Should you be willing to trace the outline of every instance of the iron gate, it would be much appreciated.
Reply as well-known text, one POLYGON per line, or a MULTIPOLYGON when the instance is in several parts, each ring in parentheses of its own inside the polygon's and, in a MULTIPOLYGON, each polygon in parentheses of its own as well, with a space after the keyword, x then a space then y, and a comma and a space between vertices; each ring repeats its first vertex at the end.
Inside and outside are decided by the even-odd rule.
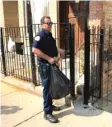
MULTIPOLYGON (((32 18, 31 11, 30 7, 27 8, 29 9, 27 14, 28 20, 28 26, 22 27, 17 27, 1 28, 1 44, 2 48, 1 49, 2 55, 0 56, 2 61, 2 73, 13 76, 17 78, 23 79, 23 80, 32 82, 36 85, 40 85, 41 83, 38 71, 38 68, 37 57, 32 54, 32 46, 33 38, 41 28, 40 29, 40 24, 36 24, 32 25, 32 18), (11 41, 14 45, 11 50, 11 52, 8 48, 8 45, 10 39, 11 41)), ((74 28, 76 28, 73 24, 67 23, 53 24, 52 33, 55 38, 59 48, 61 44, 61 42, 64 42, 62 48, 69 51, 69 53, 62 59, 60 68, 65 75, 72 81, 73 85, 73 90, 71 94, 74 96, 75 90, 74 84, 82 83, 84 84, 84 72, 87 77, 88 73, 87 70, 85 73, 84 68, 84 51, 88 50, 85 47, 84 41, 85 43, 87 40, 86 36, 88 36, 87 30, 87 21, 89 10, 88 12, 89 6, 89 2, 87 1, 88 2, 84 2, 84 11, 80 13, 80 2, 76 4, 77 8, 78 9, 76 14, 74 13, 70 20, 72 23, 72 19, 73 18, 77 20, 78 23, 79 19, 79 18, 84 17, 83 20, 81 18, 80 21, 83 22, 85 27, 83 29, 85 34, 85 38, 81 44, 83 45, 80 45, 79 38, 79 28, 77 28, 77 40, 76 38, 74 32, 75 34, 74 28), (65 36, 60 36, 61 34, 61 28, 63 27, 65 31, 65 36), (75 46, 76 44, 79 45, 77 51, 74 51, 76 47, 75 46)), ((87 84, 88 84, 88 79, 87 81, 85 77, 85 84, 87 84)), ((85 59, 85 63, 87 67, 89 65, 88 64, 85 59)), ((28 1, 28 7, 31 4, 28 1)), ((87 85, 84 88, 86 92, 86 89, 87 85)), ((85 95, 85 99, 87 96, 89 95, 85 95)), ((86 57, 87 53, 87 52, 85 54, 86 57)))
POLYGON ((111 73, 112 65, 112 43, 111 45, 112 37, 112 27, 110 26, 106 27, 102 27, 104 28, 98 26, 98 27, 93 26, 92 28, 88 29, 88 43, 85 44, 88 45, 88 54, 86 54, 85 59, 89 63, 88 66, 85 63, 85 71, 88 70, 88 75, 86 75, 87 81, 88 79, 88 84, 86 85, 85 83, 85 92, 87 92, 86 96, 85 97, 84 95, 86 104, 89 102, 90 102, 97 105, 95 106, 102 107, 107 106, 107 104, 111 102, 112 104, 112 87, 111 83, 112 79, 112 71, 111 73))
MULTIPOLYGON (((37 85, 41 84, 40 79, 38 72, 38 68, 37 57, 32 54, 32 46, 33 38, 40 30, 41 29, 40 24, 35 24, 27 27, 15 27, 5 28, 1 28, 1 62, 2 60, 1 72, 8 76, 9 75, 13 76, 17 78, 22 79, 26 81, 31 81, 36 85, 37 85)), ((57 25, 58 24, 53 24, 52 32, 54 37, 56 40, 57 44, 61 43, 63 40, 63 48, 68 51, 68 54, 63 57, 65 58, 62 59, 60 68, 66 76, 72 80, 73 84, 74 84, 74 42, 74 25, 67 23, 61 23, 60 26, 61 26, 65 29, 66 27, 67 31, 66 36, 63 37, 59 37, 58 33, 59 31, 57 25), (69 68, 71 67, 72 69, 69 68)))

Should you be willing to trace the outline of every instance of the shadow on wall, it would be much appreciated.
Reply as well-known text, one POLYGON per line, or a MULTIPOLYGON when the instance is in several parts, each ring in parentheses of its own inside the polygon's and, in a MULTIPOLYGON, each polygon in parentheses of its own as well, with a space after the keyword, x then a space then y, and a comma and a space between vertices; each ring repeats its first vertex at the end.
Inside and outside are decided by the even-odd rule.
POLYGON ((17 106, 7 106, 3 105, 2 107, 1 105, 1 112, 2 116, 4 114, 12 114, 17 112, 18 111, 23 109, 21 108, 20 108, 17 106))

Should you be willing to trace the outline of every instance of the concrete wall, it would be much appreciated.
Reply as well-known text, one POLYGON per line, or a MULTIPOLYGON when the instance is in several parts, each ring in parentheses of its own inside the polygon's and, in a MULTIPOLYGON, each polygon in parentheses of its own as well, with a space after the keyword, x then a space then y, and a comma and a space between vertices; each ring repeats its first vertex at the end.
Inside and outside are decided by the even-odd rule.
POLYGON ((57 23, 57 1, 55 0, 49 0, 48 11, 49 16, 51 16, 53 22, 57 23))
POLYGON ((55 0, 43 0, 38 2, 37 0, 35 0, 31 1, 32 12, 33 22, 34 23, 38 24, 39 22, 40 24, 40 20, 42 16, 47 15, 51 16, 52 20, 55 22, 57 22, 57 1, 55 0))
POLYGON ((31 3, 32 14, 33 24, 40 24, 40 20, 42 16, 47 15, 48 15, 48 1, 46 0, 42 0, 40 1, 36 0, 32 0, 31 3))
POLYGON ((19 21, 19 26, 24 26, 25 24, 25 17, 24 12, 25 10, 24 9, 23 0, 19 0, 18 3, 18 9, 19 21))
MULTIPOLYGON (((38 2, 37 0, 33 0, 32 2, 31 0, 31 4, 32 14, 33 24, 40 24, 40 20, 42 17, 43 16, 47 15, 51 17, 51 20, 55 23, 57 23, 57 1, 55 0, 43 0, 38 2)), ((57 36, 57 32, 55 36, 55 28, 56 27, 52 27, 52 32, 53 36, 57 37, 56 36, 57 36)), ((38 32, 37 29, 36 32, 38 32)))
MULTIPOLYGON (((57 23, 57 11, 58 13, 57 8, 57 1, 55 0, 49 0, 48 7, 48 14, 51 18, 54 23, 57 23)), ((55 27, 52 27, 52 33, 54 37, 57 37, 57 30, 56 32, 56 36, 55 33, 55 27)), ((58 42, 57 41, 57 43, 58 43, 58 42)))

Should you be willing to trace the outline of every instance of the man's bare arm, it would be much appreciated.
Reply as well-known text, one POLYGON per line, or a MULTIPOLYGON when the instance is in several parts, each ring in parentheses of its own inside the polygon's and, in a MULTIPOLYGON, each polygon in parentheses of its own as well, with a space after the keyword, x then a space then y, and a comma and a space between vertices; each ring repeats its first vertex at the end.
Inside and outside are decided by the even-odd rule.
POLYGON ((32 48, 32 52, 36 55, 48 61, 48 62, 52 64, 55 63, 55 59, 51 57, 50 57, 44 53, 39 49, 35 48, 32 48))
POLYGON ((58 48, 58 52, 61 54, 65 54, 65 50, 60 48, 58 48))

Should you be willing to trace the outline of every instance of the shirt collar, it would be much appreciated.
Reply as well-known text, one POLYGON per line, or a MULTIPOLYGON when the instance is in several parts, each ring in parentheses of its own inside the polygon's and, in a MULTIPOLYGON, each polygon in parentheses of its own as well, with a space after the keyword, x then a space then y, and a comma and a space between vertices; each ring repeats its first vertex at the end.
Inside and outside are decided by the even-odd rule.
POLYGON ((43 31, 48 34, 53 34, 47 30, 42 28, 42 32, 43 31))

